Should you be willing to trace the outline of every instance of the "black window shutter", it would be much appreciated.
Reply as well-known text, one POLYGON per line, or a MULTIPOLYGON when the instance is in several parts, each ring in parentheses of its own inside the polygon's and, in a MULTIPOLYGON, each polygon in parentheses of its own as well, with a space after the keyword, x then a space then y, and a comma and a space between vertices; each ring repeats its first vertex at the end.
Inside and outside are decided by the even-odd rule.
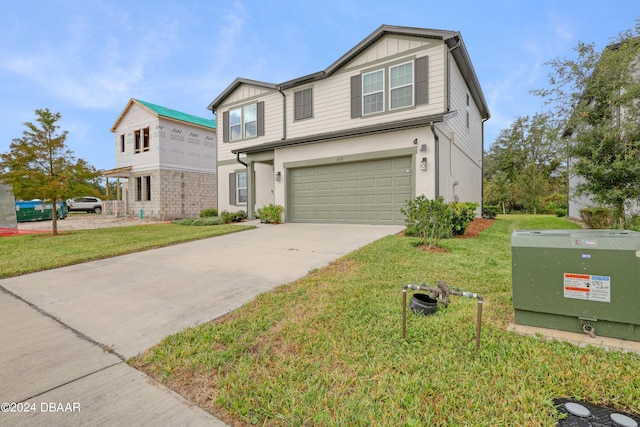
POLYGON ((428 57, 424 57, 416 58, 415 61, 415 84, 414 88, 415 92, 415 105, 428 104, 428 57))
POLYGON ((257 136, 263 136, 265 132, 264 129, 264 101, 261 101, 257 103, 257 136))
POLYGON ((351 77, 351 118, 356 118, 362 116, 362 100, 361 77, 359 74, 351 77))
POLYGON ((229 176, 229 201, 230 205, 235 205, 236 203, 236 173, 230 173, 229 176))
POLYGON ((224 111, 223 114, 223 142, 229 142, 229 111, 224 111))

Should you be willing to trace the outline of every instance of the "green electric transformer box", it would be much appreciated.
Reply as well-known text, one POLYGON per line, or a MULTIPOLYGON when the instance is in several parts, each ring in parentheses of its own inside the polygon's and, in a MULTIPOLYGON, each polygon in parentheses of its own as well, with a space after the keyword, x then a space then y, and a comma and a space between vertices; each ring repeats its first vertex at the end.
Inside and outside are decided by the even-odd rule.
POLYGON ((621 230, 515 230, 511 237, 512 259, 512 286, 515 323, 525 325, 575 332, 584 332, 592 335, 640 341, 640 232, 621 230))

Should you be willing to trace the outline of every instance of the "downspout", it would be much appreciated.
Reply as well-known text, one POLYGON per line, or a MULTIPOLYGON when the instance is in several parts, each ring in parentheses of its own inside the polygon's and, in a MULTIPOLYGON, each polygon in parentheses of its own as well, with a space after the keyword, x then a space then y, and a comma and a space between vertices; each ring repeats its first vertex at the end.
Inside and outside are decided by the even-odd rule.
POLYGON ((279 91, 283 98, 283 133, 282 140, 286 140, 286 123, 287 125, 286 118, 286 96, 281 87, 278 87, 278 91, 279 91))
POLYGON ((247 163, 246 163, 241 160, 240 159, 240 152, 237 152, 236 155, 236 161, 244 166, 246 167, 244 168, 248 167, 247 163))
POLYGON ((439 195, 439 141, 439 137, 435 129, 434 121, 429 124, 434 137, 434 158, 435 156, 434 162, 435 184, 435 199, 438 199, 439 195))

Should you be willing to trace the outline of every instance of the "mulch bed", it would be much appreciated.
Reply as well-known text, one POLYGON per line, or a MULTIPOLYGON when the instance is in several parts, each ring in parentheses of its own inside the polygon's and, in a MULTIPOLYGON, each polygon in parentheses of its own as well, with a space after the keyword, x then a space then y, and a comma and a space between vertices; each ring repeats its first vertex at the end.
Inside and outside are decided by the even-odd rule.
POLYGON ((490 226, 496 221, 492 219, 479 218, 475 218, 469 225, 465 231, 464 235, 456 236, 459 238, 472 238, 476 237, 483 231, 490 226))
MULTIPOLYGON (((492 225, 496 221, 492 219, 479 218, 475 218, 469 225, 465 231, 463 235, 456 236, 456 238, 466 239, 471 238, 476 238, 483 231, 492 225)), ((417 249, 429 252, 437 252, 446 253, 450 251, 443 248, 437 247, 429 248, 423 245, 418 245, 420 246, 416 246, 417 249)), ((404 236, 404 231, 398 234, 404 236)))

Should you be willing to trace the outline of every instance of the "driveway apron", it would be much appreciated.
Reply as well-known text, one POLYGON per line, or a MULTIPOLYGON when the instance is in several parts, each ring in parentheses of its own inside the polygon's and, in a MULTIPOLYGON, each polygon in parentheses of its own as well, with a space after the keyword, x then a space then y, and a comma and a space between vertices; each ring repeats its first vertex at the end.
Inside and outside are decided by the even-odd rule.
POLYGON ((225 426, 222 422, 124 363, 126 359, 139 354, 166 336, 219 317, 245 304, 256 296, 277 286, 297 279, 360 247, 387 235, 402 231, 402 226, 338 225, 313 224, 262 225, 252 230, 6 279, 0 281, 0 316, 3 326, 0 330, 0 405, 0 425, 200 425, 225 426), (13 404, 7 413, 5 403, 13 404))

